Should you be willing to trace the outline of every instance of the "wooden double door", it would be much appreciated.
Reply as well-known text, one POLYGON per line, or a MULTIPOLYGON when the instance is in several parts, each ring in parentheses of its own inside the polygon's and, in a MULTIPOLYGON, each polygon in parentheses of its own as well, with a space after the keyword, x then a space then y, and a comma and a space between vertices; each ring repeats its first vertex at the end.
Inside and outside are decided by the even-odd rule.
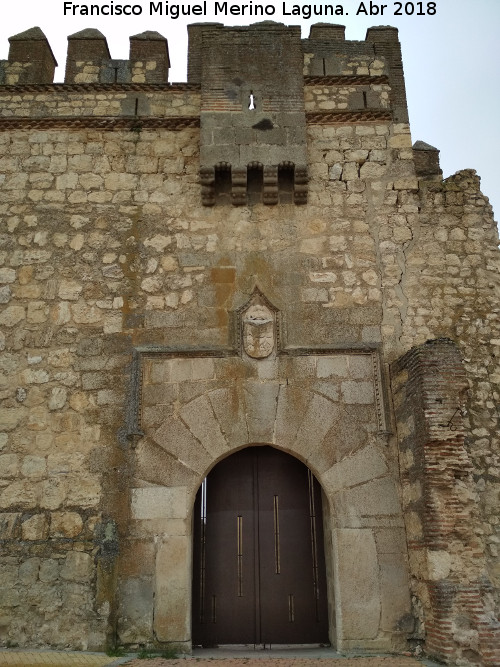
POLYGON ((267 446, 246 448, 219 463, 210 473, 200 488, 195 502, 193 592, 193 645, 207 646, 231 644, 309 644, 328 643, 328 623, 322 519, 321 491, 318 483, 306 466, 293 457, 267 446))

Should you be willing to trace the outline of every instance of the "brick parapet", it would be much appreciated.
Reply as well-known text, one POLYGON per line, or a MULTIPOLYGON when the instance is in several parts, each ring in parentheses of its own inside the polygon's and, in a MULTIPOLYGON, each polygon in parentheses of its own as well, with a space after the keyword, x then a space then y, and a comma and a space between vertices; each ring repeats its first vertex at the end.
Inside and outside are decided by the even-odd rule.
POLYGON ((10 47, 7 61, 3 61, 3 83, 38 83, 42 84, 52 82, 57 63, 46 37, 40 28, 36 27, 13 36, 9 38, 10 47))
POLYGON ((366 35, 366 41, 373 43, 375 54, 384 58, 388 66, 388 74, 391 84, 391 97, 392 107, 394 111, 395 121, 399 123, 408 123, 408 113, 401 47, 399 42, 397 29, 389 26, 368 28, 366 35))

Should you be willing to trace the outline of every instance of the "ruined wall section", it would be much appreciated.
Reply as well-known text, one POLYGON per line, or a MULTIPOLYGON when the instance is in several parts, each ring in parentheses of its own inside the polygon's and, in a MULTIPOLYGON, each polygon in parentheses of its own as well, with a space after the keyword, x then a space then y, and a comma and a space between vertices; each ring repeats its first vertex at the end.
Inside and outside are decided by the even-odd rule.
POLYGON ((392 383, 400 453, 400 462, 415 614, 419 621, 415 636, 425 640, 426 651, 447 663, 497 665, 499 660, 500 623, 496 619, 491 581, 486 565, 477 498, 474 491, 473 468, 465 443, 466 427, 465 394, 468 390, 467 374, 457 346, 450 339, 438 339, 413 348, 392 366, 392 383))
MULTIPOLYGON (((457 342, 463 356, 469 388, 466 398, 466 417, 467 431, 465 446, 473 466, 473 475, 482 515, 482 526, 477 528, 478 535, 484 543, 489 577, 497 593, 496 608, 498 614, 500 577, 498 545, 499 541, 500 453, 498 404, 500 376, 498 345, 500 336, 498 299, 500 295, 498 233, 488 201, 481 192, 479 179, 473 170, 464 170, 444 180, 428 178, 420 180, 420 192, 412 195, 413 205, 420 210, 416 223, 406 230, 407 238, 398 253, 394 253, 394 228, 385 230, 387 254, 384 263, 385 280, 394 284, 388 289, 387 312, 394 311, 394 322, 398 330, 399 348, 404 349, 431 339, 446 336, 457 342), (401 322, 397 323, 396 310, 401 322)), ((386 315, 386 327, 391 326, 386 315)))

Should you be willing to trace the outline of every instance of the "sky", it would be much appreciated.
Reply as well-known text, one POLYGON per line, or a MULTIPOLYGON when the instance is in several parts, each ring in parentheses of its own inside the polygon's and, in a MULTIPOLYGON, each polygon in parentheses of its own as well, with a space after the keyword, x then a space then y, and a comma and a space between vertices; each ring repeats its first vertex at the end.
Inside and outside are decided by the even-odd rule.
MULTIPOLYGON (((369 26, 390 25, 398 28, 402 47, 412 139, 425 141, 440 150, 441 167, 446 177, 462 169, 474 168, 481 177, 482 190, 493 205, 496 221, 500 218, 500 0, 437 0, 433 2, 381 2, 354 0, 330 0, 323 2, 308 0, 253 0, 253 4, 264 4, 272 14, 265 18, 292 25, 301 25, 303 38, 308 37, 310 25, 316 22, 329 22, 345 24, 347 40, 363 40, 369 26), (327 4, 343 7, 344 15, 335 17, 313 16, 309 19, 304 18, 308 6, 319 10, 327 4), (299 7, 300 15, 293 15, 294 7, 299 7)), ((148 30, 156 30, 168 39, 171 64, 170 81, 186 81, 187 23, 215 21, 229 25, 244 25, 264 19, 260 17, 232 14, 214 16, 215 0, 206 0, 206 15, 174 18, 150 14, 150 0, 74 0, 64 16, 64 0, 4 0, 0 30, 0 59, 7 59, 8 37, 38 25, 47 37, 58 63, 55 81, 63 80, 68 35, 85 28, 97 28, 106 36, 112 59, 128 59, 129 36, 148 30), (84 4, 129 4, 139 6, 143 13, 135 16, 80 16, 80 7, 84 4), (71 11, 78 4, 75 15, 71 11)), ((163 7, 183 4, 185 8, 199 4, 203 0, 162 1, 163 7)), ((228 5, 241 12, 252 0, 229 0, 228 5)))

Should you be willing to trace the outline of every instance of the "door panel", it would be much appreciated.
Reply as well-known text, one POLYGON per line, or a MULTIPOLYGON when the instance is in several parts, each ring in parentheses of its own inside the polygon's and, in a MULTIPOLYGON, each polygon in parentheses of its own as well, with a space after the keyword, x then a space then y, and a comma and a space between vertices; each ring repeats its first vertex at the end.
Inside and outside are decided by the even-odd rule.
POLYGON ((325 566, 324 562, 320 488, 308 469, 296 459, 270 447, 253 447, 234 454, 217 465, 207 478, 197 497, 195 508, 193 602, 193 641, 195 645, 244 644, 264 643, 269 644, 326 643, 328 639, 325 566))

